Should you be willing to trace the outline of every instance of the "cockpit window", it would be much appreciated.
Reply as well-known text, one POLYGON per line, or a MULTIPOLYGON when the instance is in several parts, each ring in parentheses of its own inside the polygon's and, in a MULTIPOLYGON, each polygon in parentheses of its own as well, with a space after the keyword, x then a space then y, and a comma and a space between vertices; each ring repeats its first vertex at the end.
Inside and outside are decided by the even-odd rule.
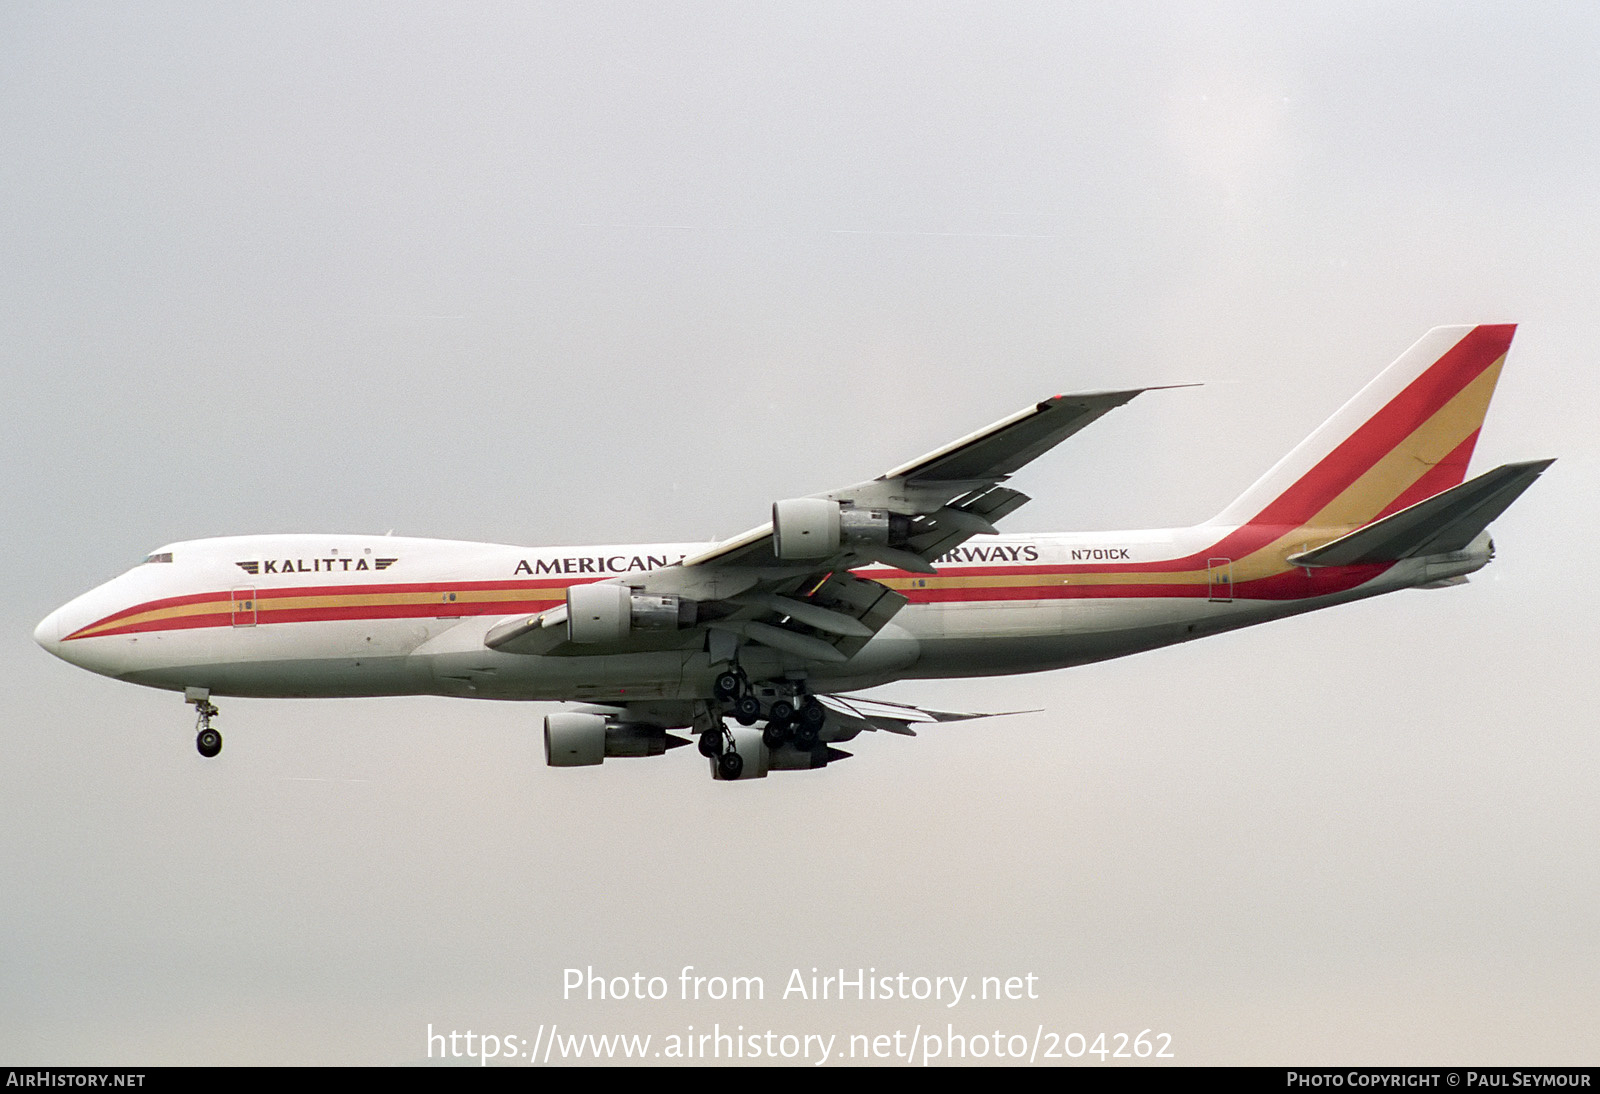
POLYGON ((174 560, 172 552, 151 553, 144 561, 146 563, 170 563, 174 560))

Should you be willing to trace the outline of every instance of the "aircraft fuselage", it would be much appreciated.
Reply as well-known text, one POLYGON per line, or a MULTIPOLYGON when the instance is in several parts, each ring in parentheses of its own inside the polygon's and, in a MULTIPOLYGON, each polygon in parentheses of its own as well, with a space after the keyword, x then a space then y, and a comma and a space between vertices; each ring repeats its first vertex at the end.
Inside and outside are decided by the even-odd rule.
MULTIPOLYGON (((35 636, 51 653, 103 675, 160 689, 206 689, 213 696, 344 697, 422 694, 529 700, 652 700, 708 698, 716 665, 700 633, 671 631, 639 639, 627 651, 590 655, 580 649, 542 655, 498 652, 483 643, 490 626, 508 615, 543 612, 565 602, 568 586, 670 567, 706 546, 699 543, 545 548, 392 537, 302 534, 201 540, 164 546, 141 565, 64 605, 40 624, 35 636)), ((1462 553, 1376 565, 1308 568, 1283 561, 1306 543, 1276 542, 1271 529, 1204 526, 1174 530, 976 537, 936 562, 936 575, 869 567, 856 571, 904 594, 910 602, 845 664, 821 664, 757 644, 744 647, 745 671, 764 677, 802 676, 819 690, 846 691, 907 678, 961 677, 1041 671, 1094 662, 1475 571, 1491 558, 1486 533, 1462 553)))

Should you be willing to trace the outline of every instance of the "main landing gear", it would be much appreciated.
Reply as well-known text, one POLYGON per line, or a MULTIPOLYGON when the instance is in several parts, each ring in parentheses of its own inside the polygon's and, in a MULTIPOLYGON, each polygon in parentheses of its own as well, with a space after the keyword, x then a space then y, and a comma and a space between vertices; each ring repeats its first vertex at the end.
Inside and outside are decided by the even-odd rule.
POLYGON ((716 718, 712 726, 702 731, 699 736, 698 747, 702 755, 716 761, 719 773, 724 780, 736 780, 743 771, 743 759, 737 752, 732 734, 720 717, 716 718))
POLYGON ((187 689, 186 694, 186 701, 195 704, 197 711, 197 727, 196 748, 201 756, 209 759, 218 755, 222 748, 222 737, 219 731, 211 727, 211 719, 219 714, 218 708, 209 701, 209 692, 204 689, 187 689))
MULTIPOLYGON (((701 754, 710 759, 719 760, 727 755, 741 761, 738 766, 742 771, 742 761, 737 754, 733 737, 721 715, 719 703, 710 703, 702 707, 708 720, 702 727, 699 735, 698 748, 701 754)), ((713 682, 714 696, 722 703, 736 703, 737 698, 748 686, 742 671, 735 666, 732 670, 721 672, 713 682)))
MULTIPOLYGON (((735 665, 716 676, 713 685, 714 697, 726 707, 731 707, 736 722, 749 727, 765 719, 762 738, 766 747, 774 751, 790 743, 803 752, 817 748, 827 717, 826 709, 801 685, 753 685, 741 668, 735 665)), ((720 774, 726 779, 736 779, 744 764, 734 749, 732 734, 718 719, 718 728, 702 732, 699 744, 702 754, 718 761, 720 774)))
MULTIPOLYGON (((713 694, 718 702, 732 707, 735 719, 742 725, 749 726, 760 718, 761 702, 753 695, 750 683, 742 669, 735 665, 718 674, 713 681, 713 694)), ((744 771, 744 758, 738 753, 732 732, 720 716, 714 713, 714 724, 700 734, 699 749, 703 755, 715 761, 718 773, 723 780, 737 780, 744 771)))
POLYGON ((767 722, 763 732, 763 740, 770 750, 791 742, 802 751, 809 751, 819 743, 820 732, 826 721, 826 709, 811 694, 798 694, 791 699, 780 698, 771 702, 766 713, 767 722))

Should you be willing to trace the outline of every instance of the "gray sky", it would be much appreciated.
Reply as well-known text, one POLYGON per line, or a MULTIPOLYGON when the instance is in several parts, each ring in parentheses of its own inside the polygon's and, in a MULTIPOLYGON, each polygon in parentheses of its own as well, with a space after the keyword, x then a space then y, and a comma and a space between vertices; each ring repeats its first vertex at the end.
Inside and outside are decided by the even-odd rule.
POLYGON ((0 630, 0 1059, 14 1063, 405 1062, 426 1056, 425 1029, 681 1033, 687 1026, 870 1035, 923 1025, 989 1032, 1170 1032, 1179 1062, 1594 1063, 1597 958, 1593 582, 1574 584, 1600 531, 1592 325, 1600 276, 1600 16, 1591 5, 817 4, 8 4, 0 12, 0 507, 13 579, 0 630), (1101 666, 1021 678, 898 685, 884 694, 946 707, 1044 712, 857 743, 846 764, 744 785, 712 784, 698 755, 558 772, 543 767, 537 707, 413 699, 319 702, 223 701, 224 757, 201 762, 179 697, 108 682, 51 659, 29 637, 47 611, 172 540, 254 531, 356 530, 534 544, 709 539, 759 523, 771 501, 861 480, 1054 391, 1197 380, 1207 387, 1145 395, 1026 470, 1016 483, 1036 498, 1007 530, 1080 530, 1186 524, 1209 517, 1431 325, 1522 323, 1473 466, 1556 455, 1561 461, 1494 527, 1500 558, 1463 589, 1408 593, 1101 666), (1039 977, 1036 1002, 835 1005, 776 999, 791 967, 1039 977), (681 966, 767 978, 768 1000, 740 1006, 563 1002, 564 967, 675 977, 681 966))

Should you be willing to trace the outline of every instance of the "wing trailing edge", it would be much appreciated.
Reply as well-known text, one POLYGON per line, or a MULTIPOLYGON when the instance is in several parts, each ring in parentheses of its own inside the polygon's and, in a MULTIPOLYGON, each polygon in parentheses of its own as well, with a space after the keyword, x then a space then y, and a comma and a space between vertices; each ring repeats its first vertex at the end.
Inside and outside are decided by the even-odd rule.
POLYGON ((833 718, 848 728, 873 731, 880 730, 900 735, 917 736, 914 725, 925 725, 1038 712, 1034 711, 980 712, 951 712, 876 699, 828 694, 822 694, 817 698, 830 711, 833 718))

